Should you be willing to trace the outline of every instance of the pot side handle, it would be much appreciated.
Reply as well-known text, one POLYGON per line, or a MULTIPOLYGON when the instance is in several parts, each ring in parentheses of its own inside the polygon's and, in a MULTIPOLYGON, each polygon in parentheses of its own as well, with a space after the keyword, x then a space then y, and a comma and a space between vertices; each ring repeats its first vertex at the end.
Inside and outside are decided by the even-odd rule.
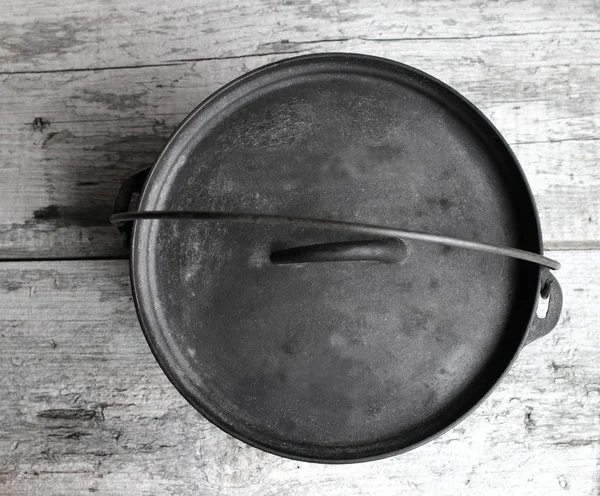
MULTIPOLYGON (((135 193, 140 194, 152 167, 149 167, 136 173, 124 181, 120 188, 115 201, 113 215, 128 212, 132 196, 135 193)), ((122 237, 122 242, 125 248, 129 249, 131 241, 132 223, 127 223, 117 227, 122 237)))
POLYGON ((543 268, 541 282, 540 297, 544 299, 549 299, 547 312, 545 317, 541 318, 535 313, 527 334, 524 345, 526 345, 537 339, 542 337, 549 333, 557 324, 561 313, 563 300, 562 290, 557 280, 554 276, 547 268, 543 268))

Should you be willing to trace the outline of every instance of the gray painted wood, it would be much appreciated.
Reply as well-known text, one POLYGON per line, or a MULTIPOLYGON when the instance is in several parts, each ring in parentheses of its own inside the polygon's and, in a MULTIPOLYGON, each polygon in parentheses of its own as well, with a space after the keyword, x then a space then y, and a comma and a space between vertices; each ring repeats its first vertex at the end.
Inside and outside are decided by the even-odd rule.
MULTIPOLYGON (((329 44, 330 49, 340 48, 339 42, 362 40, 416 40, 440 42, 437 52, 443 51, 445 42, 452 43, 457 38, 470 38, 483 48, 494 36, 518 37, 526 33, 556 35, 552 45, 540 47, 545 53, 561 51, 560 34, 598 31, 598 4, 592 0, 561 2, 547 0, 486 2, 475 0, 458 0, 451 3, 426 0, 417 2, 386 0, 373 3, 367 0, 349 1, 305 0, 241 0, 233 3, 216 0, 181 0, 169 3, 144 0, 121 2, 114 0, 63 0, 52 2, 41 0, 3 0, 3 21, 0 25, 0 62, 3 71, 41 71, 96 67, 133 66, 169 63, 183 59, 232 58, 249 57, 276 52, 295 53, 309 49, 313 43, 329 44)), ((529 56, 528 51, 536 47, 524 48, 524 58, 529 56)))
POLYGON ((170 385, 152 356, 138 326, 130 295, 127 261, 31 262, 6 262, 0 265, 0 384, 2 391, 0 410, 0 493, 13 495, 46 494, 152 494, 303 495, 434 494, 597 495, 600 488, 600 363, 599 359, 600 288, 600 251, 550 252, 564 264, 558 275, 565 295, 565 311, 555 331, 526 347, 499 388, 465 421, 435 441, 406 454, 377 462, 347 466, 325 466, 286 460, 249 447, 227 436, 196 413, 170 385))

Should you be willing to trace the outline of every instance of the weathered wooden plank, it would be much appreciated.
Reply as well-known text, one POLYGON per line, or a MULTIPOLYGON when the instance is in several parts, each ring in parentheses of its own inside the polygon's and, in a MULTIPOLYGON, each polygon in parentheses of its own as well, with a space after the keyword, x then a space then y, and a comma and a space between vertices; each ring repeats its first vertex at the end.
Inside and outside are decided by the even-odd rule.
MULTIPOLYGON (((262 57, 183 63, 179 65, 131 69, 0 76, 0 102, 4 121, 0 125, 0 246, 3 258, 46 257, 125 256, 117 234, 107 223, 113 199, 123 179, 151 162, 174 127, 204 98, 237 75, 282 57, 277 54, 262 57)), ((482 39, 408 40, 377 42, 360 40, 312 45, 305 52, 331 48, 370 53, 406 62, 429 72, 457 88, 488 114, 519 155, 538 203, 547 248, 597 248, 600 238, 600 199, 597 193, 600 180, 598 141, 600 102, 597 97, 597 82, 600 78, 600 32, 493 37, 482 39)))
POLYGON ((0 265, 0 388, 0 492, 13 495, 46 494, 79 494, 93 490, 103 494, 352 495, 382 494, 559 495, 566 493, 595 496, 600 488, 600 364, 598 360, 600 312, 597 302, 600 297, 600 251, 551 252, 564 266, 557 274, 565 294, 565 311, 555 331, 525 348, 504 382, 470 418, 435 441, 404 455, 378 462, 348 466, 324 466, 285 460, 259 451, 234 440, 206 422, 182 400, 160 371, 139 330, 129 292, 126 261, 36 262, 8 262, 0 265))
POLYGON ((518 36, 524 33, 562 33, 598 30, 598 5, 592 0, 571 2, 525 1, 480 2, 476 0, 460 0, 449 4, 432 0, 414 2, 387 0, 378 2, 310 0, 290 1, 264 0, 260 1, 244 0, 232 4, 216 0, 184 0, 168 4, 163 2, 100 0, 46 2, 42 0, 4 0, 3 5, 4 18, 0 24, 0 63, 4 72, 50 70, 159 64, 174 60, 225 57, 242 57, 275 52, 295 53, 306 49, 308 44, 360 39, 449 39, 469 37, 484 45, 487 38, 504 35, 518 36))

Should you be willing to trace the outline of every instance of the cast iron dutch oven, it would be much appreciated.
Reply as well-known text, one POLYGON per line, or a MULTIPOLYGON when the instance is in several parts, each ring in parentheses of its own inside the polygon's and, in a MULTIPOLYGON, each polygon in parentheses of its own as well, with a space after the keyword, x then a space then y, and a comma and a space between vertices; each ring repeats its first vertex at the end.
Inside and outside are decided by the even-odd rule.
POLYGON ((151 169, 133 176, 121 188, 112 222, 131 235, 131 279, 136 309, 146 338, 161 367, 178 390, 204 416, 232 436, 272 453, 301 460, 332 463, 370 460, 406 451, 440 434, 466 416, 500 380, 523 345, 549 332, 557 324, 562 302, 560 286, 548 269, 559 269, 559 263, 542 256, 542 238, 535 203, 518 161, 493 125, 463 96, 429 75, 393 61, 355 54, 319 54, 284 60, 250 72, 217 91, 192 112, 170 138, 151 169), (545 319, 535 315, 539 296, 550 299, 545 319), (137 211, 127 212, 132 192, 142 192, 137 211))

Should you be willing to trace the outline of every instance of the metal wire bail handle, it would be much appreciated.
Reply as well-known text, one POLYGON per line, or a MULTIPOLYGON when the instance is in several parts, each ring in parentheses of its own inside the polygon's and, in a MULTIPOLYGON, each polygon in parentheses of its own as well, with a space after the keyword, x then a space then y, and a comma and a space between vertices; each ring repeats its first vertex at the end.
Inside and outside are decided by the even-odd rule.
POLYGON ((505 256, 534 263, 555 270, 560 269, 560 263, 552 259, 536 253, 509 247, 502 247, 445 236, 390 227, 359 223, 272 215, 201 211, 140 211, 116 213, 110 217, 110 222, 118 227, 132 221, 168 219, 189 219, 205 221, 228 221, 242 223, 269 225, 287 225, 298 228, 306 228, 371 235, 384 239, 338 243, 330 243, 294 248, 273 253, 270 257, 274 263, 292 263, 355 260, 374 260, 390 263, 403 261, 406 257, 406 248, 403 243, 392 243, 389 238, 402 241, 407 239, 484 252, 496 255, 505 256))

